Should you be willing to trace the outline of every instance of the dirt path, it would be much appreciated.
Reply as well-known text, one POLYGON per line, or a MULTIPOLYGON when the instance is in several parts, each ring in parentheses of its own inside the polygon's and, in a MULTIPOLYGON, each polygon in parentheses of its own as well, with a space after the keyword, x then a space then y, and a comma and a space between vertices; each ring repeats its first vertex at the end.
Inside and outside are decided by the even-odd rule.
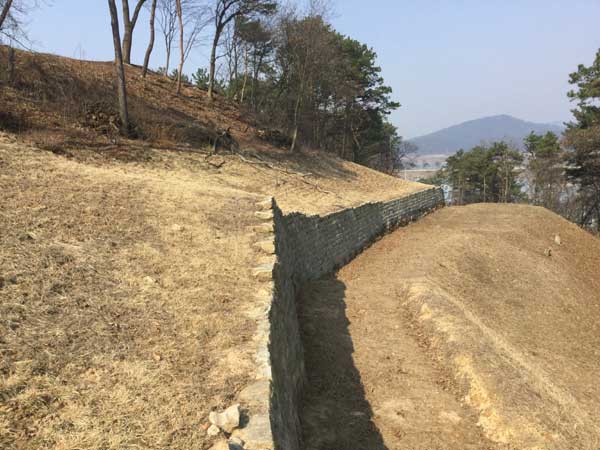
POLYGON ((600 431, 593 418, 600 409, 600 391, 591 374, 600 369, 598 324, 600 319, 600 281, 597 276, 600 259, 600 241, 541 208, 479 205, 465 208, 447 208, 379 241, 335 276, 306 286, 299 300, 309 379, 303 417, 307 449, 496 449, 597 449, 600 431), (546 257, 543 250, 553 246, 553 257, 546 257), (561 246, 554 243, 555 234, 561 234, 561 246))
POLYGON ((301 298, 302 307, 303 335, 307 353, 306 362, 309 378, 309 386, 304 405, 305 441, 307 450, 404 449, 408 450, 475 449, 497 448, 484 438, 477 424, 477 416, 460 402, 454 392, 448 373, 428 355, 424 342, 406 316, 394 292, 376 289, 359 277, 323 279, 306 287, 301 298))

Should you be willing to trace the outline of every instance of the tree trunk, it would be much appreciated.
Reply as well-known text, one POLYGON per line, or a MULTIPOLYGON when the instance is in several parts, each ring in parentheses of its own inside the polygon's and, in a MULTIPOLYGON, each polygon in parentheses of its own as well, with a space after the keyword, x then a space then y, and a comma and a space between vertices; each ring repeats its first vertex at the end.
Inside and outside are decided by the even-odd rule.
POLYGON ((253 67, 252 74, 251 87, 250 100, 250 104, 252 107, 254 111, 255 109, 255 95, 257 71, 257 50, 255 46, 253 53, 252 60, 253 67))
POLYGON ((222 30, 220 28, 216 28, 215 34, 212 45, 210 59, 209 77, 208 90, 207 96, 211 101, 213 98, 215 81, 216 61, 216 54, 217 48, 222 30))
POLYGON ((294 110, 294 130, 292 142, 290 149, 291 152, 294 152, 296 149, 298 132, 299 128, 298 121, 298 117, 300 108, 304 94, 305 86, 305 79, 304 75, 306 71, 303 66, 300 88, 297 99, 296 100, 296 104, 294 110))
POLYGON ((115 0, 108 0, 109 9, 110 11, 112 32, 113 36, 113 41, 115 53, 115 69, 117 80, 117 89, 119 105, 119 111, 122 124, 122 133, 128 136, 129 130, 129 124, 125 78, 119 28, 117 8, 116 9, 115 0))
POLYGON ((148 47, 146 51, 142 72, 142 77, 145 78, 147 73, 150 57, 153 49, 155 38, 155 14, 156 10, 157 0, 153 0, 151 7, 150 24, 150 39, 148 47))
POLYGON ((171 48, 172 47, 168 46, 166 48, 166 57, 165 74, 164 74, 167 79, 169 78, 169 70, 170 62, 171 48))
POLYGON ((240 104, 243 104, 247 82, 248 76, 248 48, 249 47, 245 46, 244 63, 244 78, 240 99, 240 104))
POLYGON ((486 177, 484 174, 483 181, 483 202, 485 203, 487 199, 486 196, 486 177))
POLYGON ((184 31, 183 16, 182 11, 181 0, 176 0, 177 14, 179 23, 180 45, 180 59, 177 77, 177 87, 176 92, 178 96, 181 90, 182 76, 182 72, 184 64, 185 55, 184 38, 184 31))
POLYGON ((8 16, 9 11, 11 7, 13 0, 6 0, 6 1, 0 14, 0 30, 1 30, 5 21, 8 16))
POLYGON ((351 161, 354 162, 358 162, 359 158, 362 153, 363 152, 361 143, 356 134, 356 129, 355 129, 353 121, 351 119, 350 127, 349 127, 351 135, 352 138, 356 147, 356 151, 353 146, 349 146, 352 153, 351 156, 351 161))
POLYGON ((264 52, 261 52, 255 67, 254 72, 253 80, 252 97, 251 101, 254 111, 258 111, 257 104, 258 77, 263 63, 264 57, 264 52))
POLYGON ((233 37, 232 54, 232 68, 230 72, 230 86, 234 86, 233 99, 238 102, 238 94, 239 88, 238 84, 239 64, 238 41, 237 34, 237 30, 236 30, 233 37))
POLYGON ((130 64, 131 62, 132 39, 133 33, 141 8, 146 0, 139 0, 135 7, 133 17, 130 18, 130 14, 128 0, 122 0, 123 18, 123 38, 122 51, 123 59, 126 64, 130 64))
POLYGON ((299 94, 297 99, 296 100, 296 105, 294 109, 294 133, 292 136, 292 145, 290 146, 290 150, 292 153, 296 151, 296 142, 298 138, 298 113, 300 109, 300 104, 302 100, 302 94, 299 94))
POLYGON ((508 203, 508 199, 509 195, 508 196, 509 190, 509 177, 508 166, 506 169, 505 192, 505 203, 508 203))
POLYGON ((133 30, 131 24, 129 7, 128 0, 122 0, 123 24, 123 30, 122 53, 123 61, 128 64, 130 64, 131 43, 133 30))
POLYGON ((10 84, 13 84, 15 81, 15 54, 14 47, 10 44, 8 50, 8 79, 10 84))
POLYGON ((344 125, 343 130, 342 141, 341 158, 345 158, 346 149, 347 131, 347 123, 348 119, 347 112, 347 108, 345 108, 344 115, 344 125))

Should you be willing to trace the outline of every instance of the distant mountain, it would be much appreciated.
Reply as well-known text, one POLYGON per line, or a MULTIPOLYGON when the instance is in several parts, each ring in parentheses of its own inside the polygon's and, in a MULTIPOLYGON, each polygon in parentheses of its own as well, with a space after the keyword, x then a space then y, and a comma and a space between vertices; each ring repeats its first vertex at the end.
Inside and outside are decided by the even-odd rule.
POLYGON ((469 121, 422 136, 409 140, 420 148, 418 153, 423 155, 434 154, 452 154, 461 149, 468 150, 479 144, 502 140, 510 143, 518 148, 523 150, 523 139, 532 131, 539 134, 551 131, 559 135, 563 132, 564 126, 557 122, 544 124, 525 121, 508 115, 498 115, 469 121))

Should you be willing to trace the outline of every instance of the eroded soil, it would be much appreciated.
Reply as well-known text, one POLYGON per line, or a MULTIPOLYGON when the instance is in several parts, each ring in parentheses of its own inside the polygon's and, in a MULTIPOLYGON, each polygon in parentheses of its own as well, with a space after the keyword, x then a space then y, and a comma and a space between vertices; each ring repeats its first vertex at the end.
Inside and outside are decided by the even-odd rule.
POLYGON ((379 295, 359 289, 360 281, 346 283, 338 278, 328 278, 308 285, 301 296, 303 329, 308 376, 308 387, 304 403, 305 445, 309 450, 342 449, 428 449, 480 449, 495 448, 483 435, 474 412, 461 403, 454 391, 450 377, 446 370, 430 357, 421 337, 404 315, 402 306, 394 296, 379 295))

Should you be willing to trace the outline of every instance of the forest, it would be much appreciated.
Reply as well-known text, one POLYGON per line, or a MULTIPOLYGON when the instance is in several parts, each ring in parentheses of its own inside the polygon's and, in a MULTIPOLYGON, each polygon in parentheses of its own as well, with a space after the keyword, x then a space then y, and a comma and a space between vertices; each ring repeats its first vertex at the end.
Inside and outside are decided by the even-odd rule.
MULTIPOLYGON (((173 80, 173 92, 179 96, 182 83, 194 84, 211 98, 216 94, 228 98, 269 126, 268 133, 293 152, 305 146, 333 153, 343 158, 392 174, 401 167, 405 148, 396 127, 387 120, 389 113, 400 106, 392 97, 392 90, 382 78, 375 51, 358 41, 336 31, 328 20, 330 9, 328 2, 312 1, 303 7, 280 4, 275 0, 123 0, 119 6, 114 0, 107 0, 107 10, 110 14, 116 65, 115 75, 123 134, 127 135, 132 127, 127 104, 127 88, 123 71, 124 64, 141 64, 144 76, 152 68, 173 80), (140 27, 148 27, 150 39, 143 61, 132 61, 132 47, 140 27), (185 65, 191 53, 204 51, 210 54, 207 67, 187 69, 185 65), (152 58, 153 48, 163 44, 167 60, 159 61, 152 58), (141 24, 140 17, 144 7, 149 12, 150 22, 141 24)), ((20 46, 27 45, 26 25, 28 13, 39 4, 34 0, 6 0, 1 3, 0 32, 6 44, 20 46)))

